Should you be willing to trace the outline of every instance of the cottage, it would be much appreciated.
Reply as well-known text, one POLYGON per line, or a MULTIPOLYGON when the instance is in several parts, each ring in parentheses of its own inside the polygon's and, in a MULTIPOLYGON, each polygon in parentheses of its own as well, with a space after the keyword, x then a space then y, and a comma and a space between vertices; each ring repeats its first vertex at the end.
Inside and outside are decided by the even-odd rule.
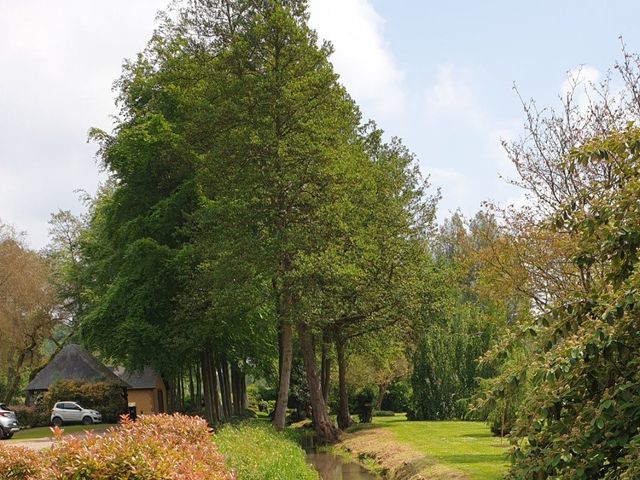
POLYGON ((128 372, 121 368, 114 369, 115 373, 126 382, 129 386, 127 390, 129 405, 135 405, 137 414, 162 413, 166 412, 167 398, 167 392, 166 387, 161 377, 155 373, 151 367, 145 367, 141 372, 128 372))
POLYGON ((121 386, 129 404, 135 406, 138 414, 162 413, 166 411, 167 399, 167 391, 163 379, 149 367, 145 367, 141 372, 129 372, 120 367, 111 369, 101 363, 82 347, 76 344, 69 344, 64 347, 29 383, 26 387, 26 403, 30 404, 40 395, 47 391, 51 385, 60 380, 70 380, 89 383, 106 382, 112 382, 121 386))
POLYGON ((47 391, 51 385, 61 380, 70 380, 89 383, 112 382, 121 386, 125 392, 129 386, 122 378, 117 376, 82 347, 75 344, 69 344, 64 347, 52 359, 28 384, 25 389, 27 394, 26 399, 27 404, 31 403, 36 397, 47 391))

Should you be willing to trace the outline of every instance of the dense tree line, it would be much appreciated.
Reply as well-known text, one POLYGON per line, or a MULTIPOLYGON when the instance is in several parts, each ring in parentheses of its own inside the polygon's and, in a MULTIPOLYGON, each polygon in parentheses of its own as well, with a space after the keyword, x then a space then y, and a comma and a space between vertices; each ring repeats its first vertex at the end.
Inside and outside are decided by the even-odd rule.
POLYGON ((82 257, 79 317, 83 341, 133 368, 151 364, 168 378, 179 379, 191 368, 201 380, 206 415, 210 423, 217 423, 243 408, 244 372, 268 370, 277 358, 278 390, 273 425, 284 428, 294 349, 301 353, 315 430, 327 442, 338 436, 326 409, 330 370, 327 365, 335 346, 339 383, 339 426, 349 425, 345 353, 356 340, 410 319, 424 285, 423 267, 428 261, 426 235, 434 218, 435 198, 428 196, 411 153, 397 140, 387 143, 375 125, 362 122, 357 107, 341 85, 329 62, 330 45, 321 43, 307 25, 306 4, 301 1, 238 1, 191 1, 180 5, 173 20, 167 18, 138 59, 127 64, 118 83, 120 115, 114 134, 93 130, 92 135, 101 145, 99 156, 111 178, 91 207, 88 226, 80 238, 82 257), (315 350, 321 343, 325 356, 319 368, 315 350))

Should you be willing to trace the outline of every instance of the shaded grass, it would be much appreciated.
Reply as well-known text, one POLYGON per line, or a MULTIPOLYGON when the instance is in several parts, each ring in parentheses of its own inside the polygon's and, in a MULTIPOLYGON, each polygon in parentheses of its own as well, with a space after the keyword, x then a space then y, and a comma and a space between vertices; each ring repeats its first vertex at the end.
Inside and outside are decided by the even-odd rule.
POLYGON ((502 478, 507 471, 508 466, 507 453, 508 443, 490 435, 487 425, 481 422, 451 421, 407 421, 405 415, 398 415, 394 417, 378 417, 374 418, 373 424, 365 428, 383 428, 393 434, 392 439, 408 446, 418 452, 432 459, 438 464, 458 470, 471 480, 496 480, 502 478))
POLYGON ((224 427, 215 435, 214 440, 220 452, 224 455, 226 464, 236 472, 238 480, 318 480, 318 475, 311 465, 306 463, 304 450, 296 443, 297 432, 287 432, 280 434, 275 431, 272 426, 261 420, 244 422, 236 425, 229 425, 224 427))
MULTIPOLYGON (((49 438, 53 436, 49 427, 37 427, 33 428, 25 429, 15 433, 11 441, 18 441, 49 438)), ((115 425, 107 424, 98 424, 96 425, 71 425, 63 426, 64 434, 74 433, 88 431, 101 431, 115 425)))

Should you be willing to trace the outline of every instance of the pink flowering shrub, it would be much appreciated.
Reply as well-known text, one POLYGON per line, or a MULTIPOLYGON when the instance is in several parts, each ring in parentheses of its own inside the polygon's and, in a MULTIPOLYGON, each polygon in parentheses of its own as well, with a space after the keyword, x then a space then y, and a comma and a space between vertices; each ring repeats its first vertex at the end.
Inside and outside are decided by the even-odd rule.
POLYGON ((0 480, 4 480, 40 478, 39 474, 41 471, 41 455, 37 452, 26 448, 5 446, 5 443, 0 443, 0 480))
POLYGON ((209 434, 206 422, 202 418, 180 415, 161 415, 140 416, 136 423, 124 417, 121 426, 111 428, 101 435, 88 434, 85 438, 64 437, 50 449, 37 452, 37 461, 21 465, 18 460, 21 455, 16 447, 1 447, 0 456, 9 455, 9 465, 16 465, 11 472, 6 468, 4 462, 0 462, 0 479, 67 480, 97 480, 118 479, 141 480, 231 480, 235 477, 227 472, 223 458, 218 452, 209 434))

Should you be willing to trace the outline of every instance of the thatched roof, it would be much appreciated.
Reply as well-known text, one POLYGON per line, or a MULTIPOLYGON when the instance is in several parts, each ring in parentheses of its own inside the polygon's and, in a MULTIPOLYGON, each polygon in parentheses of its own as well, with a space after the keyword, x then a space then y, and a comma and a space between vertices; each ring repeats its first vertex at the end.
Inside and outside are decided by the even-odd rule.
POLYGON ((25 388, 26 391, 37 391, 48 390, 49 386, 60 380, 71 380, 90 383, 95 383, 104 381, 117 383, 123 387, 130 387, 126 382, 93 357, 90 353, 80 346, 75 344, 67 345, 47 364, 25 388))
POLYGON ((141 371, 129 372, 122 368, 117 368, 113 371, 129 385, 129 389, 150 389, 157 388, 157 374, 151 367, 147 366, 141 371))

